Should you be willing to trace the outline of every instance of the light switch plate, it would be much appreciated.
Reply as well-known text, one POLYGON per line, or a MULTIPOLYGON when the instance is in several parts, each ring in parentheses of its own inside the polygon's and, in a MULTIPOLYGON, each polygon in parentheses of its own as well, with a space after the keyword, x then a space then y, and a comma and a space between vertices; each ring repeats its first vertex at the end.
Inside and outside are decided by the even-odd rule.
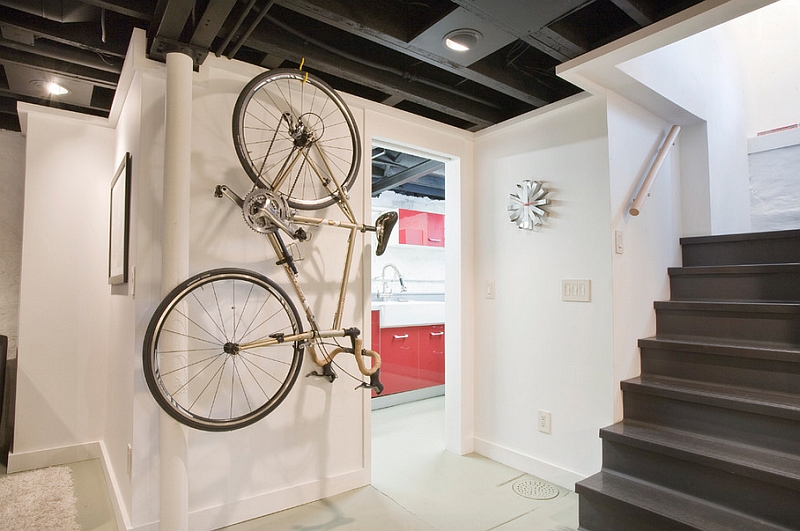
POLYGON ((591 281, 587 279, 563 279, 561 291, 562 295, 562 301, 575 302, 591 302, 591 281))

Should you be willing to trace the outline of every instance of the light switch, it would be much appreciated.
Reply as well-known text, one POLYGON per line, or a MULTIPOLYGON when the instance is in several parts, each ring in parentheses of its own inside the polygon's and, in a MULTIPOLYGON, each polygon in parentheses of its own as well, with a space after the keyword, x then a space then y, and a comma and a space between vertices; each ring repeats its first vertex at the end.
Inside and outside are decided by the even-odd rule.
POLYGON ((579 280, 562 280, 562 286, 561 290, 562 296, 562 301, 575 302, 591 302, 591 281, 587 279, 581 279, 579 280))

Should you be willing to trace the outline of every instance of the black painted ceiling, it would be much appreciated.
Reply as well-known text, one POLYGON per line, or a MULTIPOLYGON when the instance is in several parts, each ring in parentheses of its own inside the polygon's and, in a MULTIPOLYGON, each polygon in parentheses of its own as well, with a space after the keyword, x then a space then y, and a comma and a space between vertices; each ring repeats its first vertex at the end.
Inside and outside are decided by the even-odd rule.
POLYGON ((296 66, 305 58, 305 69, 314 72, 337 89, 473 132, 569 96, 580 90, 554 75, 556 65, 696 4, 701 0, 192 0, 0 0, 0 128, 19 130, 15 101, 26 101, 101 116, 108 115, 131 32, 136 27, 147 30, 149 57, 162 61, 167 51, 187 51, 199 66, 210 53, 267 67, 296 66), (441 43, 446 32, 462 28, 477 30, 483 37, 474 49, 462 55, 448 50, 441 43), (72 90, 65 97, 45 96, 41 85, 54 77, 72 90))

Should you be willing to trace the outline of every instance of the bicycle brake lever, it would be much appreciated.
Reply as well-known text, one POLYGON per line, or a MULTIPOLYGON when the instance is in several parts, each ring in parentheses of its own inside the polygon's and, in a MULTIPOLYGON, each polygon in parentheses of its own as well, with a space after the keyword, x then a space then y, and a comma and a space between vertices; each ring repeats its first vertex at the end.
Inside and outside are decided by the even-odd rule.
POLYGON ((363 382, 358 386, 354 389, 366 388, 367 389, 374 389, 379 396, 382 393, 385 387, 380 381, 380 368, 379 368, 370 376, 370 380, 369 384, 363 382))
POLYGON ((332 367, 332 363, 328 363, 322 366, 323 372, 321 373, 314 371, 310 372, 305 376, 308 377, 313 376, 326 378, 331 384, 338 376, 332 367))

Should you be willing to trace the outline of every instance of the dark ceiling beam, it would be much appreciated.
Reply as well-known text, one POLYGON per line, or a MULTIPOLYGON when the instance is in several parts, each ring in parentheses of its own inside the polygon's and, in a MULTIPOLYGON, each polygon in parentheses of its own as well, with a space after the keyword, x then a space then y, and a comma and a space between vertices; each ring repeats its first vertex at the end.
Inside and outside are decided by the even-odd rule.
POLYGON ((63 77, 83 82, 88 82, 94 85, 112 89, 116 89, 119 75, 111 72, 107 72, 88 67, 33 54, 0 46, 0 59, 18 65, 57 74, 63 77))
POLYGON ((372 68, 359 62, 344 58, 322 49, 307 45, 299 39, 282 37, 280 32, 259 27, 248 40, 246 46, 260 52, 280 56, 299 64, 303 58, 308 69, 322 72, 348 80, 374 89, 389 95, 398 97, 483 127, 497 123, 505 118, 501 111, 464 99, 458 99, 452 94, 423 84, 410 82, 397 75, 372 68))
POLYGON ((210 48, 213 41, 217 36, 224 23, 236 4, 238 0, 210 0, 194 31, 190 43, 195 46, 210 48))
POLYGON ((174 41, 178 40, 194 7, 195 2, 192 0, 169 0, 165 5, 165 9, 161 18, 158 22, 158 27, 156 33, 157 36, 174 41))
POLYGON ((634 2, 630 0, 611 0, 611 2, 619 8, 642 27, 646 26, 656 21, 644 11, 640 6, 641 2, 634 2))
POLYGON ((147 22, 151 21, 154 4, 154 0, 80 0, 82 3, 94 6, 126 16, 138 19, 147 22))
POLYGON ((500 72, 479 72, 467 67, 456 64, 432 53, 410 46, 403 40, 391 34, 380 32, 359 22, 347 18, 342 14, 334 12, 307 0, 277 0, 277 4, 352 34, 436 66, 446 71, 453 73, 536 107, 540 107, 550 103, 546 95, 542 94, 519 78, 506 76, 502 76, 500 72), (504 82, 497 80, 502 78, 504 82))
POLYGON ((122 58, 126 54, 133 23, 123 28, 110 28, 107 32, 107 42, 103 43, 101 37, 101 29, 98 23, 95 28, 90 23, 68 24, 63 24, 8 8, 0 5, 0 20, 4 25, 21 31, 30 33, 35 37, 40 37, 70 46, 98 53, 122 58))
POLYGON ((546 27, 527 35, 523 36, 522 40, 559 61, 564 62, 574 58, 588 51, 585 47, 578 44, 570 40, 558 33, 546 27))
POLYGON ((2 38, 0 38, 0 46, 53 59, 76 64, 92 68, 103 71, 119 74, 122 68, 122 61, 117 57, 102 58, 93 52, 60 44, 53 41, 38 39, 33 46, 22 44, 2 38))
POLYGON ((394 174, 389 177, 385 177, 372 183, 372 194, 374 195, 400 186, 425 176, 434 172, 441 171, 444 167, 444 163, 437 161, 429 160, 394 174))
MULTIPOLYGON (((417 183, 408 183, 394 190, 401 193, 405 192, 420 196, 424 196, 432 199, 445 200, 445 191, 441 188, 425 186, 417 183)), ((376 195, 374 191, 372 195, 376 195)))

